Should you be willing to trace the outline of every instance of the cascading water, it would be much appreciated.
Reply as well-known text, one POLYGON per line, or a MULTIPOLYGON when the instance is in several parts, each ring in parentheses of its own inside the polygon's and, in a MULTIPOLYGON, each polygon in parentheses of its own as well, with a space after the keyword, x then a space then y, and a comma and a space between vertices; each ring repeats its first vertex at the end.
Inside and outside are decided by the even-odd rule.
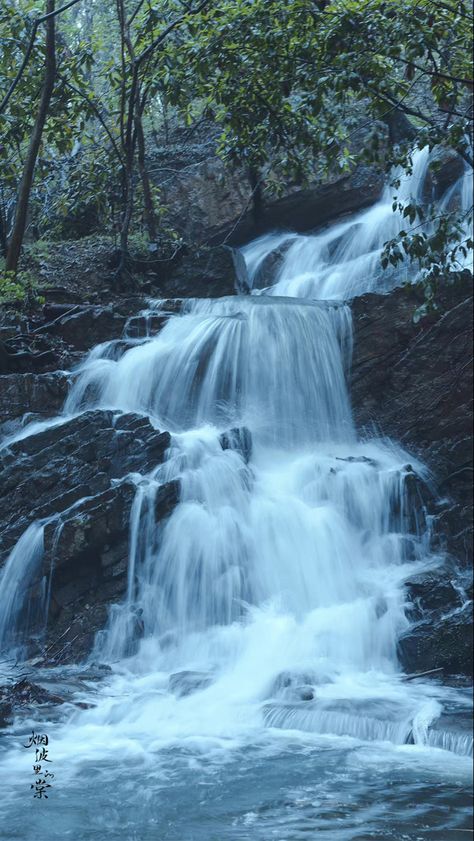
MULTIPOLYGON (((242 248, 247 267, 249 289, 255 294, 260 294, 321 299, 346 299, 372 291, 388 291, 396 285, 414 279, 416 272, 411 265, 381 270, 380 253, 385 243, 395 237, 406 225, 406 220, 392 209, 394 195, 403 206, 409 203, 422 204, 431 199, 428 181, 429 152, 427 147, 413 154, 413 170, 410 176, 400 174, 400 188, 386 186, 379 201, 368 209, 350 217, 347 221, 336 222, 320 233, 305 236, 288 233, 268 234, 242 248)), ((439 212, 457 211, 467 213, 472 205, 472 170, 467 171, 447 190, 438 203, 439 212)), ((466 240, 470 234, 467 222, 465 228, 466 240)), ((465 266, 469 265, 467 256, 465 266)))
MULTIPOLYGON (((466 751, 467 741, 432 731, 445 703, 464 706, 463 694, 433 682, 404 682, 397 660, 397 641, 408 625, 403 584, 413 574, 442 562, 430 553, 428 525, 410 509, 407 476, 426 475, 423 467, 389 441, 359 440, 353 424, 346 381, 351 355, 351 311, 345 304, 290 300, 294 297, 338 298, 377 286, 376 261, 382 238, 397 227, 384 197, 379 205, 315 238, 293 238, 269 294, 190 302, 161 329, 125 349, 114 342, 96 348, 82 364, 64 410, 68 417, 93 406, 144 413, 173 436, 166 461, 139 481, 131 518, 128 594, 111 611, 107 628, 98 636, 92 657, 112 664, 114 674, 93 698, 94 707, 50 727, 76 821, 81 810, 79 769, 89 768, 102 791, 118 791, 124 800, 101 826, 103 837, 171 839, 296 839, 328 827, 320 816, 296 825, 272 799, 278 786, 293 805, 316 777, 323 781, 312 799, 334 798, 343 784, 337 764, 343 762, 376 828, 384 823, 357 783, 379 761, 381 774, 417 776, 420 761, 429 779, 438 760, 431 746, 466 751), (195 771, 222 790, 227 812, 213 800, 213 818, 200 823, 195 771), (181 501, 165 523, 156 522, 154 499, 160 484, 179 478, 181 501), (110 762, 126 767, 134 785, 111 776, 110 762), (255 785, 263 812, 247 806, 255 785), (227 449, 221 447, 220 436, 232 428, 227 449), (131 817, 125 806, 131 790, 135 799, 131 817), (281 773, 276 781, 271 768, 278 759, 281 773), (135 631, 137 614, 142 626, 139 637, 135 631), (119 833, 107 835, 110 821, 119 833)), ((7 563, 0 584, 12 591, 2 618, 16 616, 13 573, 21 540, 7 563)), ((243 250, 252 278, 268 251, 260 241, 243 250)), ((88 785, 90 808, 103 809, 98 787, 88 785)), ((6 769, 21 788, 14 752, 6 758, 6 769)), ((344 822, 337 838, 363 838, 344 822)), ((455 780, 460 773, 452 755, 443 768, 455 780)), ((409 190, 427 163, 420 157, 409 190)), ((39 546, 38 531, 21 539, 39 546)), ((328 829, 336 832, 337 808, 328 829)), ((273 238, 270 251, 283 243, 273 238)))

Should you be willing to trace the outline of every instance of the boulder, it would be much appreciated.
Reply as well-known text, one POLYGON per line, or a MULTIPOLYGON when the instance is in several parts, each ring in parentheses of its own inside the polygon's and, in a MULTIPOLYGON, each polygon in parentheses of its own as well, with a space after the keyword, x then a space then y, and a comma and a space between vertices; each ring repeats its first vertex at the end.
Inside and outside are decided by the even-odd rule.
MULTIPOLYGON (((155 430, 146 416, 94 409, 11 444, 0 453, 1 480, 0 485, 0 564, 28 526, 34 520, 45 520, 43 560, 29 589, 27 600, 31 615, 42 615, 44 594, 41 579, 49 580, 49 612, 46 637, 43 646, 36 651, 30 647, 29 655, 47 652, 48 662, 65 662, 83 660, 90 652, 96 634, 106 623, 109 605, 120 600, 126 591, 128 571, 130 515, 137 484, 126 475, 148 472, 164 460, 170 441, 170 433, 155 430)), ((158 488, 155 500, 156 521, 165 520, 179 499, 179 481, 172 481, 158 488)))
POLYGON ((290 230, 302 233, 310 231, 344 214, 369 206, 378 200, 383 190, 384 180, 382 171, 376 167, 367 165, 359 165, 350 175, 338 176, 304 187, 297 186, 289 187, 282 198, 274 199, 266 198, 257 219, 251 211, 244 212, 232 225, 221 225, 215 232, 211 229, 207 241, 212 245, 223 241, 232 246, 239 246, 258 236, 273 230, 290 230))
POLYGON ((446 677, 473 674, 472 653, 473 634, 472 627, 472 577, 470 571, 457 569, 454 563, 448 563, 437 570, 422 573, 406 582, 407 599, 409 604, 408 615, 412 623, 410 629, 399 641, 399 657, 404 670, 409 673, 441 668, 446 677))
POLYGON ((261 263, 253 279, 252 289, 264 289, 273 285, 276 281, 278 272, 284 261, 286 252, 292 240, 289 240, 278 248, 268 254, 261 263))
MULTIPOLYGON (((206 123, 192 141, 190 135, 183 144, 181 137, 174 137, 167 146, 160 149, 156 160, 150 155, 150 169, 153 179, 159 186, 162 205, 166 210, 168 220, 187 243, 214 245, 241 245, 262 234, 275 229, 287 229, 306 232, 340 215, 369 205, 378 199, 383 188, 383 172, 376 167, 361 164, 349 175, 336 174, 328 179, 318 179, 306 186, 288 183, 276 173, 265 173, 257 191, 254 177, 245 169, 226 166, 216 153, 219 132, 214 125, 206 123), (276 179, 283 183, 283 196, 276 197, 271 190, 271 185, 276 179)), ((366 115, 361 111, 358 130, 354 131, 351 146, 354 152, 359 152, 367 145, 366 115)))

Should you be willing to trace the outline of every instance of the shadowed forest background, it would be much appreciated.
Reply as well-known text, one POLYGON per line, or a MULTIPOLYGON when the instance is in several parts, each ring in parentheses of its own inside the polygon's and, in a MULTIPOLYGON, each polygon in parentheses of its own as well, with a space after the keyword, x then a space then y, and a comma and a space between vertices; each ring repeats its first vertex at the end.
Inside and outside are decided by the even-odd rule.
MULTIPOLYGON (((133 288, 144 275, 155 284, 187 248, 232 241, 233 230, 247 210, 253 213, 255 232, 261 230, 265 205, 298 186, 313 185, 348 174, 363 162, 388 171, 395 163, 410 169, 412 151, 418 147, 438 148, 431 164, 433 178, 453 152, 471 164, 472 89, 470 56, 471 11, 468 3, 378 0, 320 2, 307 0, 235 0, 231 2, 86 2, 78 0, 64 4, 6 0, 0 13, 0 247, 2 256, 1 295, 4 302, 42 297, 50 262, 56 273, 63 241, 76 241, 77 263, 97 264, 115 286, 133 288), (186 209, 177 195, 177 174, 181 169, 192 179, 196 166, 212 159, 212 177, 225 196, 240 195, 224 224, 197 224, 192 192, 186 209)), ((419 228, 431 209, 425 201, 423 207, 402 207, 407 227, 385 247, 384 265, 413 258, 423 280, 428 304, 433 301, 439 279, 472 245, 455 211, 436 218, 429 236, 419 228)))

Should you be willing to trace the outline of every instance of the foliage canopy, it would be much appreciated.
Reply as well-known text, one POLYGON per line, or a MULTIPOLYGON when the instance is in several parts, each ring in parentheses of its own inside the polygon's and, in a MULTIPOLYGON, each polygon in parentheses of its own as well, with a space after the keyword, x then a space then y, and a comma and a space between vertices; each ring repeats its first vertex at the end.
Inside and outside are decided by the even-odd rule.
MULTIPOLYGON (((159 195, 149 176, 146 159, 158 133, 164 135, 167 116, 192 127, 205 118, 220 127, 219 152, 227 162, 245 167, 255 186, 270 174, 276 180, 322 178, 335 171, 345 171, 364 160, 389 168, 396 164, 410 169, 413 148, 441 146, 455 151, 472 167, 472 12, 469 4, 456 0, 211 0, 188 2, 181 0, 76 0, 56 7, 53 0, 4 0, 0 14, 0 246, 7 256, 18 215, 18 202, 47 65, 46 14, 55 10, 55 74, 28 201, 30 225, 36 225, 42 236, 71 235, 93 219, 99 228, 120 230, 121 272, 126 271, 129 231, 143 223, 153 244, 161 235, 159 195)), ((413 207, 405 215, 409 224, 400 243, 388 243, 383 260, 392 263, 408 255, 420 263, 428 285, 457 261, 457 248, 472 248, 471 238, 466 236, 466 221, 454 216, 432 221, 429 238, 419 232, 420 220, 429 210, 413 207)))

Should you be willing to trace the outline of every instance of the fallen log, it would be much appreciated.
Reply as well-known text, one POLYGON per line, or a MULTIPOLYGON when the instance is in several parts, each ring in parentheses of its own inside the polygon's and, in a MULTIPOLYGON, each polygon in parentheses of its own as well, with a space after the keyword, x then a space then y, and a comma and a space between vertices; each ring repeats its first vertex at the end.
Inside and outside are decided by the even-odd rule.
POLYGON ((440 667, 432 669, 426 671, 404 675, 400 678, 406 682, 418 678, 430 675, 437 673, 443 672, 443 667, 440 667))

